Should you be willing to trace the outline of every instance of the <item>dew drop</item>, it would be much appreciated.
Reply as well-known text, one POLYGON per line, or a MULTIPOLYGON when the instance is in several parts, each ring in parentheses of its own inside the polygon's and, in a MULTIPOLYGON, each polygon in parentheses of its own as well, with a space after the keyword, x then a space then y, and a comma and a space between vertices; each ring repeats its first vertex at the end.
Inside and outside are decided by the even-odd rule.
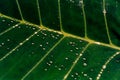
POLYGON ((37 32, 34 33, 37 34, 37 32))
POLYGON ((30 39, 27 38, 26 40, 28 41, 30 39))
POLYGON ((42 49, 45 50, 45 48, 42 49))
POLYGON ((53 62, 54 61, 50 61, 51 65, 53 62))
POLYGON ((87 66, 87 64, 85 63, 82 64, 85 66, 87 66))
POLYGON ((84 76, 87 76, 87 74, 84 74, 84 76))
POLYGON ((4 43, 1 44, 4 45, 4 43))
POLYGON ((18 28, 21 28, 19 25, 18 28))
POLYGON ((2 21, 3 22, 5 22, 4 18, 2 21))
POLYGON ((19 49, 16 49, 16 51, 19 51, 19 49))
POLYGON ((80 54, 76 53, 76 57, 77 56, 80 54))
POLYGON ((74 49, 78 50, 80 48, 77 47, 74 49))
POLYGON ((46 42, 46 44, 49 44, 49 42, 46 42))
POLYGON ((10 39, 7 39, 7 41, 10 41, 10 39))
POLYGON ((58 68, 59 72, 61 69, 62 68, 58 68))
POLYGON ((46 71, 47 71, 47 69, 43 69, 46 71))
POLYGON ((42 47, 42 44, 40 44, 40 47, 42 47))
POLYGON ((83 58, 83 60, 86 60, 86 58, 83 58))
POLYGON ((89 80, 92 80, 92 78, 89 78, 89 80))
POLYGON ((39 36, 38 34, 37 36, 39 36))
POLYGON ((68 60, 68 57, 64 58, 67 60, 68 60))
POLYGON ((9 21, 12 23, 13 23, 13 21, 9 21))
POLYGON ((73 52, 73 50, 70 50, 70 52, 73 52))
POLYGON ((71 77, 74 77, 74 75, 71 75, 71 77))
POLYGON ((80 0, 79 3, 82 4, 83 4, 83 0, 80 0))
POLYGON ((11 48, 6 48, 9 50, 11 48))
POLYGON ((33 45, 36 43, 31 43, 33 45))
POLYGON ((82 54, 79 55, 82 56, 82 54))
POLYGON ((34 30, 35 30, 35 28, 31 28, 34 30))
POLYGON ((24 44, 22 43, 18 44, 20 45, 24 44))
POLYGON ((78 75, 78 73, 74 73, 77 75, 78 75))
POLYGON ((103 14, 106 14, 107 13, 105 8, 103 11, 103 14))
POLYGON ((106 65, 103 65, 103 69, 107 68, 106 67, 106 65))

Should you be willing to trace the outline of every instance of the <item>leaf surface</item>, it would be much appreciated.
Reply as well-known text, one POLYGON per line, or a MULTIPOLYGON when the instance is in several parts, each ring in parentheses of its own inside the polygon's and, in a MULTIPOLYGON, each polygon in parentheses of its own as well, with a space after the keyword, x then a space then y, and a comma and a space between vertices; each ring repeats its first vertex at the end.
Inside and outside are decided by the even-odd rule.
POLYGON ((120 21, 120 2, 117 0, 100 0, 102 1, 94 0, 90 0, 92 1, 86 0, 48 0, 2 0, 0 3, 0 80, 119 80, 120 78, 120 67, 119 69, 120 63, 120 27, 119 29, 120 21))

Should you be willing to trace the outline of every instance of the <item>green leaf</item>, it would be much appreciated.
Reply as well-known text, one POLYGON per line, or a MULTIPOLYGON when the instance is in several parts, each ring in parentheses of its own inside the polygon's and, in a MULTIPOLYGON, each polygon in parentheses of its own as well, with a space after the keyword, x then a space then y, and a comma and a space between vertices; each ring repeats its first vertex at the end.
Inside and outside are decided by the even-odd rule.
POLYGON ((120 26, 119 28, 120 22, 120 1, 116 0, 90 0, 92 1, 86 0, 1 0, 0 3, 0 80, 119 80, 120 78, 120 30, 120 26))

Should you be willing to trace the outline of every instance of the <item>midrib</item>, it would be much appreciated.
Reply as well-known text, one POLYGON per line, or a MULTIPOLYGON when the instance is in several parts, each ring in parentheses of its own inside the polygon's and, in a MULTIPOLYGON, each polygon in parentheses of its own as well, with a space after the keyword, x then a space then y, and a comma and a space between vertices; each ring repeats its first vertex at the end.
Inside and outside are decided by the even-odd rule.
POLYGON ((88 38, 81 37, 73 34, 62 31, 63 32, 52 29, 46 27, 42 25, 43 26, 39 26, 39 25, 23 20, 25 21, 21 20, 18 19, 14 18, 13 18, 9 16, 5 15, 1 13, 0 12, 0 16, 2 16, 8 19, 10 19, 21 23, 29 25, 34 26, 43 30, 44 30, 44 29, 48 31, 57 32, 59 34, 61 34, 65 36, 66 37, 70 37, 80 39, 82 40, 90 43, 99 45, 109 47, 115 49, 120 50, 120 47, 113 44, 109 44, 101 42, 96 41, 92 39, 88 38))

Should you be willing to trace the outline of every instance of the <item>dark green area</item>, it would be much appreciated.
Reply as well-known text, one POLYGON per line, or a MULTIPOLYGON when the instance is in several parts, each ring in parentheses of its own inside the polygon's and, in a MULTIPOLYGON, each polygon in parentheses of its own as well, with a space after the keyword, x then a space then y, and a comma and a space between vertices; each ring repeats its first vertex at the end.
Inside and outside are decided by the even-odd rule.
POLYGON ((76 59, 87 43, 88 42, 86 42, 72 38, 66 37, 68 38, 63 39, 63 41, 51 52, 50 53, 44 61, 28 76, 29 77, 25 79, 28 80, 33 80, 33 79, 37 80, 41 79, 39 80, 62 80, 65 75, 75 60, 76 59), (38 74, 40 75, 35 75, 38 74), (81 48, 82 46, 83 48, 81 48))
POLYGON ((19 14, 17 3, 16 5, 16 0, 1 0, 0 3, 0 13, 10 16, 16 18, 21 19, 20 12, 19 14))
MULTIPOLYGON (((41 30, 41 31, 30 39, 30 40, 20 47, 13 52, 12 53, 10 56, 7 56, 9 57, 1 62, 0 63, 0 67, 4 67, 4 69, 0 68, 0 80, 12 80, 12 79, 16 80, 20 80, 27 72, 28 71, 44 56, 49 50, 62 36, 63 35, 59 35, 59 34, 48 31, 45 31, 41 30)), ((22 39, 23 39, 22 36, 18 36, 22 39)), ((23 31, 20 32, 25 34, 24 31, 23 31)), ((11 42, 11 46, 12 44, 14 45, 16 44, 12 43, 11 42)), ((18 34, 14 35, 17 37, 18 34)), ((27 30, 26 30, 25 31, 29 31, 27 30)), ((24 25, 23 27, 25 27, 24 25)), ((9 47, 8 45, 7 47, 9 47)))
POLYGON ((11 30, 6 33, 4 33, 4 34, 0 36, 0 58, 1 58, 7 53, 12 50, 12 49, 18 45, 31 35, 37 30, 37 28, 26 25, 22 25, 24 24, 17 26, 11 30))
POLYGON ((59 15, 58 12, 58 0, 39 0, 40 9, 41 13, 41 19, 44 26, 57 30, 60 30, 59 15), (49 5, 50 5, 50 6, 49 7, 49 5))
POLYGON ((16 22, 12 20, 7 19, 3 17, 0 17, 0 33, 4 31, 18 23, 19 22, 16 22))
POLYGON ((40 23, 38 13, 37 5, 35 4, 37 4, 36 0, 18 0, 21 10, 23 17, 25 20, 36 24, 40 25, 40 23))

